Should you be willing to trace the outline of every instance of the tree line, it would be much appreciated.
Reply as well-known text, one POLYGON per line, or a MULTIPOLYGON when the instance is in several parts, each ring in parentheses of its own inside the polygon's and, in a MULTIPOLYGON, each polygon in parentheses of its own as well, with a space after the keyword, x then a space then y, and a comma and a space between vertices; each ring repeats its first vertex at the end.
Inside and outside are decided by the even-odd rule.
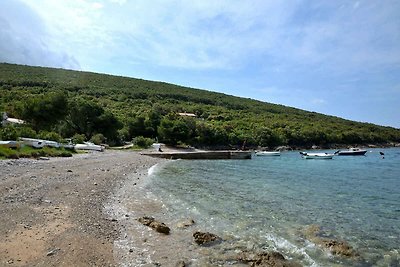
POLYGON ((366 123, 355 122, 321 114, 273 104, 169 84, 100 74, 6 64, 0 64, 0 111, 4 111, 12 116, 25 120, 26 124, 18 127, 10 126, 0 128, 0 138, 4 140, 15 136, 65 138, 72 137, 117 145, 127 141, 149 139, 173 145, 188 145, 200 147, 241 147, 244 143, 248 146, 274 147, 284 145, 305 147, 313 145, 326 146, 334 144, 382 144, 392 142, 400 142, 400 130, 366 123), (194 113, 196 117, 180 116, 180 112, 194 113))

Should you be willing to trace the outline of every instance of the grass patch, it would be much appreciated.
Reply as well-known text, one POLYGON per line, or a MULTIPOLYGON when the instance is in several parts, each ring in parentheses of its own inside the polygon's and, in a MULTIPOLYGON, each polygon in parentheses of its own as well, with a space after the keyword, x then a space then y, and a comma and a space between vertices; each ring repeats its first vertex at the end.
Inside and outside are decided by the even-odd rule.
POLYGON ((45 147, 40 149, 36 149, 28 146, 26 146, 19 148, 14 149, 0 146, 0 159, 9 159, 28 158, 51 157, 70 157, 76 152, 69 150, 64 149, 66 148, 57 148, 45 147))

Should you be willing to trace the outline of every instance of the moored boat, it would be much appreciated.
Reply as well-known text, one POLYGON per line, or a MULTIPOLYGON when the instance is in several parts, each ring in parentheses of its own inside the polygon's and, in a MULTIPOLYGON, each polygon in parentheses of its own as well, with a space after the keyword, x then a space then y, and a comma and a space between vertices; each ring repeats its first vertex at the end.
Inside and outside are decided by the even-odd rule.
POLYGON ((334 155, 335 154, 323 153, 314 153, 300 152, 300 153, 304 159, 332 159, 334 155))
POLYGON ((361 156, 366 154, 367 150, 358 148, 350 148, 347 150, 340 150, 335 152, 336 155, 343 156, 361 156))
POLYGON ((256 151, 255 154, 257 156, 280 156, 280 151, 256 151))

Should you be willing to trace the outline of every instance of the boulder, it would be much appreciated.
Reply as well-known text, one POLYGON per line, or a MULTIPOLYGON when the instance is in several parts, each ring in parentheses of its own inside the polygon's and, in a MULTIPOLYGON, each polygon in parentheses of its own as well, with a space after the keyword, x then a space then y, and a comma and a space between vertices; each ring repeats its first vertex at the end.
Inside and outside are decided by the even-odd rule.
POLYGON ((138 219, 138 221, 144 225, 148 226, 152 228, 158 232, 161 233, 168 235, 170 232, 170 228, 163 223, 161 222, 156 221, 153 217, 149 217, 145 216, 138 219))
POLYGON ((207 232, 200 232, 198 231, 193 234, 193 235, 195 242, 199 245, 210 245, 215 242, 221 240, 221 238, 214 234, 207 232))

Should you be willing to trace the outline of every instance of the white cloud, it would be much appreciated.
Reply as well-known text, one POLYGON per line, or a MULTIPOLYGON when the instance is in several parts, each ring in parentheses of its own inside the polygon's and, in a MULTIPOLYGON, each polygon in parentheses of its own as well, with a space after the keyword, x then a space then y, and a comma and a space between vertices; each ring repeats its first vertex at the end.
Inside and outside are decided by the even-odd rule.
POLYGON ((400 7, 398 3, 389 1, 382 4, 371 1, 350 3, 346 1, 336 2, 268 1, 257 0, 251 1, 193 1, 185 2, 177 0, 165 1, 161 0, 145 1, 107 0, 100 1, 78 0, 61 1, 42 0, 22 0, 39 13, 51 33, 52 47, 73 54, 83 62, 89 62, 110 60, 111 54, 117 57, 124 57, 131 62, 184 69, 211 69, 234 70, 243 68, 255 61, 264 66, 278 65, 279 69, 310 68, 342 72, 373 69, 383 66, 400 64, 400 34, 398 30, 399 21, 395 10, 400 7))
POLYGON ((116 3, 120 5, 122 5, 126 3, 128 1, 126 0, 108 0, 112 3, 116 3))
POLYGON ((104 6, 102 3, 96 2, 92 4, 92 7, 95 9, 102 9, 104 6))
POLYGON ((80 69, 80 65, 74 56, 62 50, 59 50, 51 44, 51 38, 46 25, 41 18, 33 10, 17 1, 6 1, 0 1, 0 62, 5 62, 21 64, 58 67, 73 69, 80 69))

